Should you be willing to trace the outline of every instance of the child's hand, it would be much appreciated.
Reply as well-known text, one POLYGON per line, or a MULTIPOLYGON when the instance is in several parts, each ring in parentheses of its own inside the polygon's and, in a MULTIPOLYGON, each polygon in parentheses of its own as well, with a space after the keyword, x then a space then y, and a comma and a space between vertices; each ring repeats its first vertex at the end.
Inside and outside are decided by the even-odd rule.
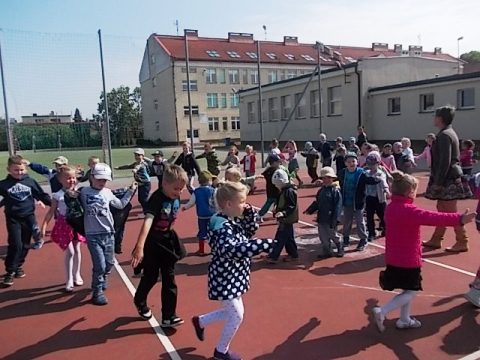
POLYGON ((41 201, 37 201, 36 205, 37 205, 45 209, 46 208, 45 204, 41 201))
POLYGON ((187 210, 185 206, 183 206, 182 208, 181 206, 181 211, 186 211, 187 210))
POLYGON ((284 216, 283 212, 279 212, 275 214, 275 218, 279 219, 284 217, 284 216))
POLYGON ((466 224, 474 220, 477 214, 474 212, 470 212, 470 209, 466 209, 464 213, 461 218, 461 220, 462 224, 466 224))
POLYGON ((135 247, 135 248, 132 253, 132 257, 131 264, 133 268, 135 268, 142 262, 144 255, 143 247, 135 247))
POLYGON ((136 190, 138 187, 138 183, 135 181, 134 180, 130 186, 131 191, 132 190, 136 190))

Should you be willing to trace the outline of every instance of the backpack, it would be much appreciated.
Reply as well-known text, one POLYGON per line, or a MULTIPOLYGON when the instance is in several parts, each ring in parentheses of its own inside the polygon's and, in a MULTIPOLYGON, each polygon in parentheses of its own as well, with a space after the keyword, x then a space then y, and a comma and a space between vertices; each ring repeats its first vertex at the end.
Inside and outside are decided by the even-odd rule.
MULTIPOLYGON (((117 230, 124 228, 130 212, 133 206, 130 202, 122 209, 118 209, 110 205, 110 210, 112 214, 114 222, 114 229, 117 230)), ((128 189, 129 188, 120 188, 118 189, 112 190, 113 195, 120 199, 124 196, 128 189)), ((134 193, 132 196, 133 197, 134 193)))
POLYGON ((64 200, 67 208, 66 215, 66 220, 68 224, 72 227, 73 231, 85 237, 84 216, 84 210, 81 203, 80 198, 81 188, 77 189, 79 190, 73 191, 69 190, 65 192, 64 196, 64 200))

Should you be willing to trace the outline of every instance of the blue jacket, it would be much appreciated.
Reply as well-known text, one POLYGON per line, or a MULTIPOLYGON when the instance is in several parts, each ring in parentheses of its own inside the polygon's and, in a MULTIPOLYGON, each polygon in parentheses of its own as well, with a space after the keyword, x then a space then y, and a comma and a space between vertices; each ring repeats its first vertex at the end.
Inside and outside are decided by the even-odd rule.
POLYGON ((197 215, 200 218, 210 218, 215 212, 215 203, 214 199, 215 189, 211 186, 200 186, 194 190, 197 215))
MULTIPOLYGON (((365 194, 366 184, 371 185, 379 183, 379 181, 372 177, 367 178, 364 172, 364 168, 357 167, 354 174, 355 178, 355 194, 353 202, 353 206, 354 210, 360 210, 364 208, 365 202, 365 194)), ((345 198, 345 177, 348 170, 347 168, 344 168, 337 177, 340 183, 341 190, 343 201, 345 198)))
POLYGON ((315 201, 312 202, 305 212, 308 214, 313 214, 317 211, 317 223, 322 224, 328 224, 331 228, 335 227, 340 217, 342 209, 342 196, 340 190, 337 186, 331 185, 333 186, 322 186, 317 192, 315 201))
POLYGON ((56 175, 57 175, 57 171, 55 169, 51 169, 46 166, 43 165, 38 163, 30 162, 29 166, 33 171, 37 173, 46 176, 49 181, 51 188, 52 193, 53 193, 57 192, 63 188, 62 184, 61 184, 56 175))

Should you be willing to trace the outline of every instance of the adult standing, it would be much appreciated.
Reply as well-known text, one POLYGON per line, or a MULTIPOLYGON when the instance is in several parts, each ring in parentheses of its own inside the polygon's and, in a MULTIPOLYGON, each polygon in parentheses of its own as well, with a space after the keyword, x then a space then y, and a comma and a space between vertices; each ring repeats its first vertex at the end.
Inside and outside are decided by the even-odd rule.
POLYGON ((357 139, 356 145, 361 149, 363 144, 367 142, 368 142, 367 133, 366 135, 365 130, 363 126, 359 126, 357 129, 358 134, 357 139))
POLYGON ((325 166, 331 167, 332 163, 332 154, 331 149, 332 151, 330 144, 328 143, 326 135, 324 133, 320 133, 319 138, 320 142, 316 150, 320 153, 321 157, 322 167, 327 167, 325 166))
MULTIPOLYGON (((467 185, 462 182, 462 172, 459 159, 460 157, 459 140, 457 135, 451 125, 453 121, 455 113, 455 109, 449 106, 445 106, 437 109, 435 113, 434 124, 440 130, 435 139, 432 145, 431 154, 431 172, 429 181, 425 195, 426 199, 437 200, 437 210, 440 212, 457 212, 457 200, 465 199, 471 197, 471 192, 467 185)), ((468 239, 465 228, 462 224, 461 226, 454 227, 456 238, 456 242, 453 246, 446 248, 446 251, 453 252, 463 252, 468 251, 468 239)), ((436 249, 440 248, 446 231, 446 227, 436 227, 434 232, 430 240, 422 243, 426 247, 436 249)))

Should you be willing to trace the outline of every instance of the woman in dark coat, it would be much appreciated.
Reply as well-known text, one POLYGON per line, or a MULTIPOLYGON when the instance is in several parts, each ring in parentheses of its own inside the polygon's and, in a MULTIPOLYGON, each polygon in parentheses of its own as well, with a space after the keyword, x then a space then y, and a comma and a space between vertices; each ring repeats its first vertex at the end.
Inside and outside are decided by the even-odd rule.
MULTIPOLYGON (((432 146, 431 151, 432 158, 430 179, 426 190, 425 197, 432 200, 437 200, 437 210, 441 212, 457 212, 457 200, 466 199, 472 196, 471 192, 467 184, 462 181, 462 171, 459 160, 460 158, 459 139, 451 124, 453 121, 455 113, 455 109, 449 106, 445 106, 437 109, 435 113, 434 124, 440 130, 432 146)), ((468 251, 468 240, 464 225, 454 228, 456 238, 456 242, 453 246, 446 248, 446 251, 455 252, 463 252, 468 251)), ((430 240, 423 243, 424 246, 435 249, 440 248, 446 231, 446 227, 436 227, 434 232, 430 240)))

